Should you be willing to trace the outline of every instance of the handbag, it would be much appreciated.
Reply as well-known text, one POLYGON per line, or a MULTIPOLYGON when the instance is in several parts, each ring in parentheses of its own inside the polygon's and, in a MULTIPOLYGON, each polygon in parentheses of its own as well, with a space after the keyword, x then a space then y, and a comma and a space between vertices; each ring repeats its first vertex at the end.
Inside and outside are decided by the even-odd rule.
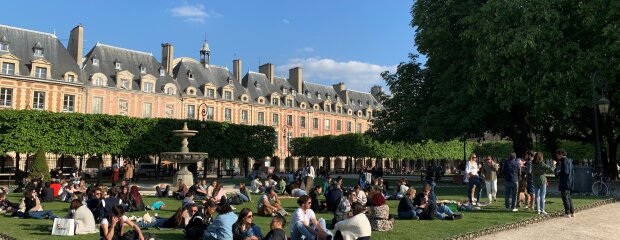
POLYGON ((55 218, 54 221, 52 228, 52 235, 67 236, 73 236, 75 231, 75 220, 73 219, 61 218, 55 218))

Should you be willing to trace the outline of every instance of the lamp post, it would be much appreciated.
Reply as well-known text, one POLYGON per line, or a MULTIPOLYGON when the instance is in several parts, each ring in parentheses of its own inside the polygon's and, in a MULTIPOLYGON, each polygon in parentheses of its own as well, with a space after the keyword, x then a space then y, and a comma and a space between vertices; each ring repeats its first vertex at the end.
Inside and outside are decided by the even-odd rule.
POLYGON ((596 169, 602 179, 604 174, 603 168, 600 137, 599 133, 598 116, 599 112, 603 117, 608 113, 609 109, 610 102, 604 95, 597 101, 596 99, 595 82, 593 77, 592 82, 593 103, 594 123, 595 131, 596 163, 596 169))

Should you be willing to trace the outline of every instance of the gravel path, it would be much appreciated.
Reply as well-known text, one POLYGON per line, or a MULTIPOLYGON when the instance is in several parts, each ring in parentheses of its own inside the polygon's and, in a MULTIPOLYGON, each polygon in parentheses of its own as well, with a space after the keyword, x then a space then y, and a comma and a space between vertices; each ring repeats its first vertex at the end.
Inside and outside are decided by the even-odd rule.
POLYGON ((509 239, 521 240, 528 239, 577 239, 581 240, 604 239, 620 239, 620 221, 618 221, 620 214, 620 203, 614 203, 601 206, 577 213, 575 218, 557 218, 540 223, 528 226, 495 234, 485 236, 478 239, 487 239, 491 240, 502 239, 502 240, 509 239))

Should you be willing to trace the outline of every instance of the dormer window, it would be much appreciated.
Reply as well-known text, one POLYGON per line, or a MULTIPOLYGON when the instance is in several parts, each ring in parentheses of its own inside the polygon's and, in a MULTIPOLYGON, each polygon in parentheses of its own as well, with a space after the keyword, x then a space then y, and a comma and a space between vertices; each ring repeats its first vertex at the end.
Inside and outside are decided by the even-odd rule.
POLYGON ((121 70, 122 64, 119 62, 115 62, 115 69, 117 70, 121 70))
POLYGON ((257 80, 254 84, 256 88, 261 88, 261 86, 259 82, 257 80))
POLYGON ((277 98, 273 98, 272 101, 272 105, 279 105, 279 99, 277 98))
POLYGON ((317 93, 317 99, 321 100, 321 94, 319 93, 317 93))
POLYGON ((311 93, 309 92, 306 93, 308 99, 311 99, 312 97, 311 93))
POLYGON ((44 55, 44 53, 42 45, 41 46, 40 42, 37 42, 33 48, 33 55, 36 57, 43 57, 44 55))
POLYGON ((296 90, 291 90, 292 95, 296 96, 296 90))
POLYGON ((8 53, 9 49, 9 43, 7 42, 0 42, 0 51, 7 51, 8 53))
POLYGON ((165 76, 166 71, 164 70, 166 69, 160 68, 159 71, 160 76, 165 76))
POLYGON ((140 65, 140 71, 142 74, 146 74, 146 67, 142 65, 140 65))
POLYGON ((283 88, 282 91, 284 95, 288 94, 288 93, 287 89, 283 88))
POLYGON ((99 64, 99 60, 97 58, 93 58, 92 60, 92 64, 96 66, 100 65, 99 64))
POLYGON ((66 80, 68 82, 74 82, 75 80, 75 76, 71 74, 67 74, 66 77, 65 81, 66 80))
POLYGON ((94 86, 103 86, 104 84, 104 82, 102 78, 98 77, 96 78, 95 78, 94 82, 94 86))
POLYGON ((233 80, 230 78, 228 78, 227 81, 229 85, 232 85, 233 84, 233 80))
POLYGON ((328 100, 332 98, 331 97, 330 95, 326 95, 328 100))
POLYGON ((169 95, 174 95, 176 92, 174 88, 173 87, 170 87, 166 88, 166 94, 169 95))
POLYGON ((232 93, 231 91, 225 91, 224 94, 224 98, 227 100, 233 100, 232 93))
POLYGON ((144 82, 143 91, 149 93, 154 93, 155 91, 154 83, 148 82, 144 82))
POLYGON ((120 88, 125 89, 129 89, 129 80, 125 79, 122 79, 120 84, 120 88))
POLYGON ((191 71, 188 70, 187 74, 189 79, 193 79, 193 75, 191 71))
POLYGON ((293 100, 291 99, 287 99, 286 102, 286 106, 289 107, 293 107, 293 100))

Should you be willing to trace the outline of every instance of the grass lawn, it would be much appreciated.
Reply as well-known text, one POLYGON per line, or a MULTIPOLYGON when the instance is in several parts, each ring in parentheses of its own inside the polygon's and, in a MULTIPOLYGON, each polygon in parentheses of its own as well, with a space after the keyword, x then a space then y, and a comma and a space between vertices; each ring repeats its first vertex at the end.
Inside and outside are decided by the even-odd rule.
MULTIPOLYGON (((491 206, 485 207, 480 211, 464 213, 464 219, 456 221, 443 221, 439 220, 429 221, 396 220, 393 230, 386 232, 372 232, 372 239, 443 239, 448 237, 489 227, 512 222, 536 216, 535 211, 504 212, 503 198, 499 198, 497 203, 491 206)), ((49 229, 52 224, 52 220, 42 219, 19 219, 6 216, 0 218, 0 232, 5 233, 18 239, 65 239, 68 237, 51 236, 49 229)), ((449 199, 459 201, 465 199, 466 187, 438 187, 436 191, 440 199, 449 199)), ((182 238, 182 230, 167 230, 149 229, 144 231, 155 234, 160 239, 177 239, 182 238)), ((149 211, 152 215, 156 212, 161 216, 170 217, 181 204, 180 200, 164 199, 168 207, 165 211, 149 211)), ((42 204, 46 210, 52 210, 56 215, 65 216, 69 203, 54 202, 42 204)), ((547 196, 546 210, 550 213, 563 210, 561 199, 556 195, 547 196)), ((253 218, 265 235, 269 230, 270 217, 258 217, 253 218)), ((573 199, 575 206, 581 206, 601 199, 590 197, 575 197, 573 199)), ((281 200, 290 214, 297 208, 296 199, 288 198, 281 200)), ((388 203, 392 214, 396 215, 398 201, 389 199, 388 203)), ((71 239, 98 239, 98 234, 72 236, 71 239)), ((255 203, 246 203, 236 207, 236 214, 244 207, 256 209, 255 203)), ((318 216, 324 218, 328 221, 332 219, 332 214, 319 212, 318 216)), ((152 197, 145 197, 145 205, 160 200, 152 197)), ((18 202, 19 194, 10 194, 9 199, 14 202, 18 202)), ((145 212, 131 212, 126 215, 142 216, 145 212)), ((259 195, 253 195, 253 200, 257 199, 259 195)), ((498 196, 503 196, 503 192, 499 192, 498 196)), ((290 216, 286 219, 290 221, 290 216)), ((289 226, 287 222, 287 231, 289 226)))

